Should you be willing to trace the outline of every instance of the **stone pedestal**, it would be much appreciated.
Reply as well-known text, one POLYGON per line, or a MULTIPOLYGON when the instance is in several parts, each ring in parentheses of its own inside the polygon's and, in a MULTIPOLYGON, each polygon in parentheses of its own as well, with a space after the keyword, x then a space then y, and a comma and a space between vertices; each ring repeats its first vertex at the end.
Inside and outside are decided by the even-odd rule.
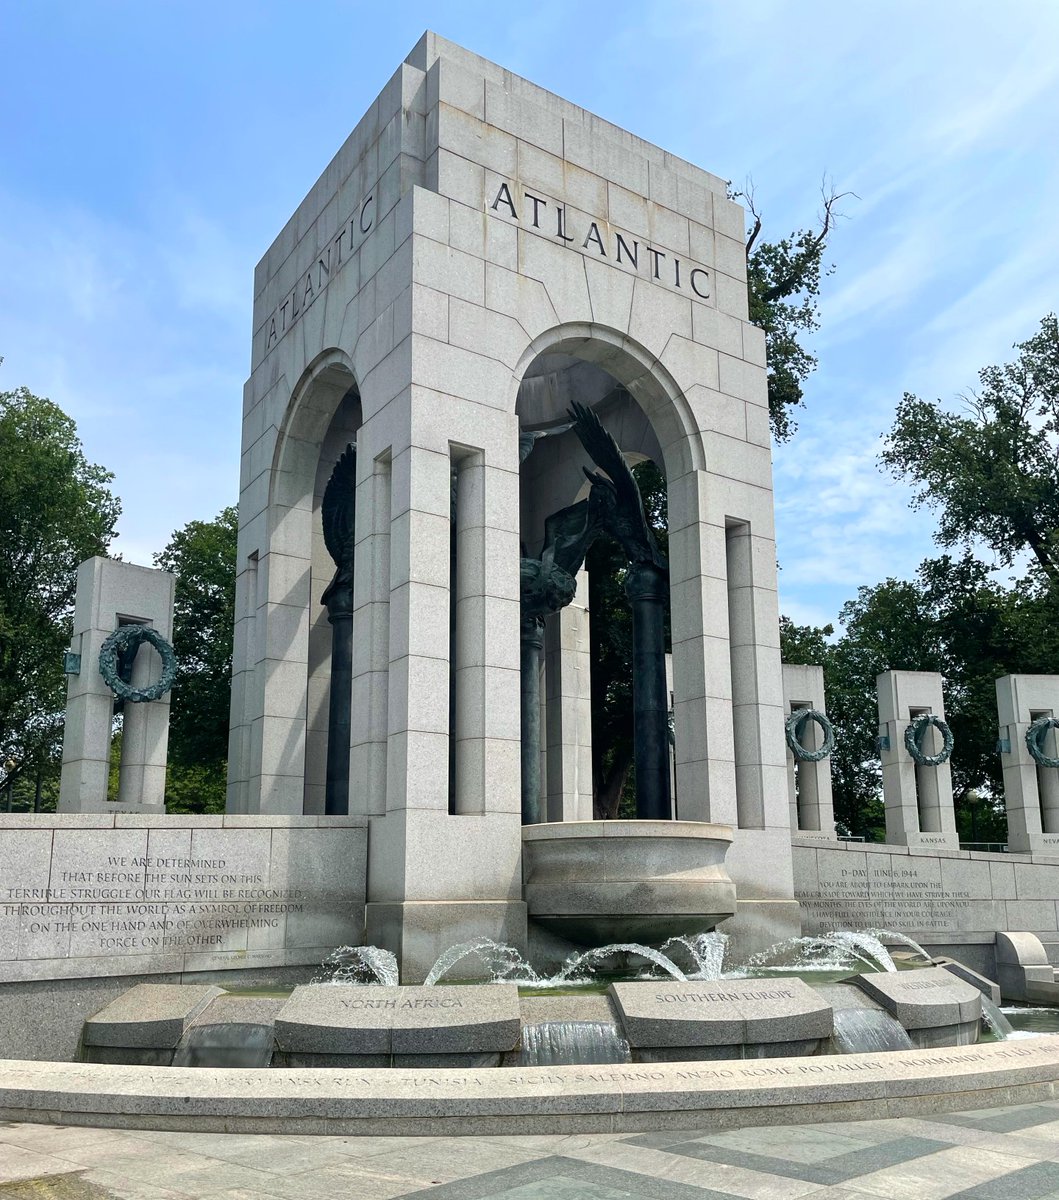
MULTIPOLYGON (((79 566, 71 651, 81 659, 78 671, 69 675, 58 810, 62 812, 137 811, 156 812, 164 810, 165 780, 170 704, 169 693, 155 701, 124 704, 122 748, 118 801, 108 803, 107 792, 115 696, 99 673, 99 654, 105 640, 122 624, 147 624, 171 642, 175 577, 166 572, 96 556, 79 566)), ((144 642, 136 656, 131 682, 134 687, 144 688, 161 675, 161 664, 156 652, 144 642)))
MULTIPOLYGON (((950 766, 947 761, 935 767, 917 765, 905 746, 905 730, 916 716, 928 712, 944 720, 944 705, 941 674, 931 672, 888 671, 877 676, 880 746, 886 819, 886 842, 894 845, 959 848, 959 841, 955 823, 950 766)), ((924 753, 934 756, 941 748, 941 740, 935 729, 929 728, 923 742, 924 753)))
MULTIPOLYGON (((1013 852, 1059 855, 1059 768, 1042 767, 1033 758, 1027 745, 1026 734, 1031 722, 1040 716, 1059 716, 1059 675, 1008 675, 996 680, 1000 746, 1008 824, 1008 849, 1013 852)), ((1048 757, 1057 757, 1055 729, 1044 738, 1044 750, 1048 757)))
MULTIPOLYGON (((815 762, 797 759, 788 745, 787 752, 787 774, 792 836, 802 839, 836 840, 832 795, 830 756, 815 762)), ((785 720, 791 712, 808 708, 826 714, 823 669, 820 665, 782 665, 785 720)), ((823 732, 817 723, 808 720, 803 733, 803 744, 811 751, 823 746, 823 732)))

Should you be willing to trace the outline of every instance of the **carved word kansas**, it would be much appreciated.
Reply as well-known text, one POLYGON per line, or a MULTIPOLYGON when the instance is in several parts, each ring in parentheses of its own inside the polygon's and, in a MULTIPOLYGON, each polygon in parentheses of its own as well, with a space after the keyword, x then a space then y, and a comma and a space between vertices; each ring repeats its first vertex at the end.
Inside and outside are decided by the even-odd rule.
POLYGON ((503 181, 489 207, 494 213, 515 221, 522 227, 585 254, 593 255, 625 270, 682 291, 688 291, 701 301, 710 300, 710 274, 704 267, 679 257, 671 251, 663 251, 628 233, 618 231, 605 220, 572 213, 565 204, 503 181))

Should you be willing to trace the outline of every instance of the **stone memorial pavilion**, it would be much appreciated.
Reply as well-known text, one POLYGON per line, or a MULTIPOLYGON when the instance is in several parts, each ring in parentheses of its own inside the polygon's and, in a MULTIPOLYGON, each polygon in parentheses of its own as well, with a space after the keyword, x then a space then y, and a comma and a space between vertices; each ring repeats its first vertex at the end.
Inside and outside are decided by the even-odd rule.
MULTIPOLYGON (((429 33, 399 69, 270 248, 256 274, 252 373, 245 389, 236 645, 229 792, 232 813, 284 816, 324 811, 331 630, 319 599, 334 569, 319 533, 321 496, 335 461, 349 441, 358 446, 349 811, 369 823, 365 937, 426 967, 446 944, 476 935, 524 944, 527 918, 521 873, 519 546, 540 544, 545 516, 588 490, 582 468, 593 465, 571 431, 542 439, 520 466, 519 435, 562 427, 573 401, 594 408, 631 462, 650 458, 665 472, 669 493, 675 747, 674 818, 733 827, 728 869, 740 888, 736 923, 766 939, 797 930, 787 799, 764 338, 747 319, 742 209, 726 197, 724 181, 429 33)), ((548 620, 542 809, 548 821, 583 821, 592 817, 586 586, 571 606, 548 620)))

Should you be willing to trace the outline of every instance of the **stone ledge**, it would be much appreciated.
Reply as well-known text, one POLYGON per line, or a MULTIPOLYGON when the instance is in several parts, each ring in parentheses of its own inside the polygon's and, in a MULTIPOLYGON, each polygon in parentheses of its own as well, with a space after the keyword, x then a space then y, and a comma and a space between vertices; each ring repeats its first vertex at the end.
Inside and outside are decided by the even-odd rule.
POLYGON ((349 1134, 541 1133, 580 1130, 626 1131, 821 1121, 841 1112, 843 1119, 921 1114, 1049 1099, 1059 1092, 1059 1037, 1044 1037, 939 1051, 912 1051, 720 1064, 676 1063, 589 1067, 579 1066, 473 1070, 240 1070, 130 1067, 0 1060, 0 1120, 45 1122, 138 1128, 349 1134))
POLYGON ((514 984, 489 984, 481 985, 414 987, 307 985, 296 988, 275 1019, 277 1049, 294 1054, 348 1055, 427 1055, 511 1050, 517 1045, 520 1031, 518 990, 514 984))

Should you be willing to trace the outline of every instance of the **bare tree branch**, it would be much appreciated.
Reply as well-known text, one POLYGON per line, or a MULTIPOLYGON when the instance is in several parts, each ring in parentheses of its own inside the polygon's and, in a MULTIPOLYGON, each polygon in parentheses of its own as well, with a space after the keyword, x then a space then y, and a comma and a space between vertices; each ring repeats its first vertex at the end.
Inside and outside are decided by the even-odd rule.
MULTIPOLYGON (((811 263, 822 251, 838 217, 837 205, 845 198, 856 195, 853 191, 839 193, 825 179, 821 189, 823 204, 819 232, 812 238, 800 253, 792 257, 788 271, 768 289, 762 293, 761 299, 766 303, 774 301, 790 294, 803 274, 807 264, 811 263)), ((760 219, 751 207, 759 227, 760 219)), ((748 242, 749 253, 752 242, 748 242)))

